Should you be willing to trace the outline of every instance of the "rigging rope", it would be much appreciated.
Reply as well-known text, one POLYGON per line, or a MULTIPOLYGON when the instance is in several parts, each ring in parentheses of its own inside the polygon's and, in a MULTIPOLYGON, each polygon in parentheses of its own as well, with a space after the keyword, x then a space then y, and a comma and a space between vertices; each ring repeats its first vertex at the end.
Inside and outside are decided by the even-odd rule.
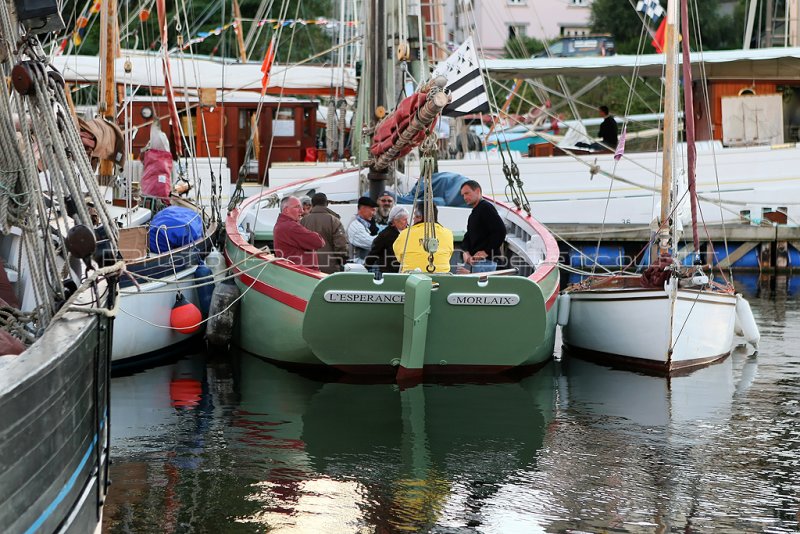
POLYGON ((436 161, 436 156, 438 149, 437 137, 435 132, 428 135, 420 147, 421 157, 420 161, 421 169, 421 179, 424 183, 423 206, 424 220, 423 225, 423 248, 428 254, 428 264, 425 269, 429 274, 436 271, 434 256, 438 249, 438 240, 436 237, 436 221, 432 187, 432 177, 436 161))

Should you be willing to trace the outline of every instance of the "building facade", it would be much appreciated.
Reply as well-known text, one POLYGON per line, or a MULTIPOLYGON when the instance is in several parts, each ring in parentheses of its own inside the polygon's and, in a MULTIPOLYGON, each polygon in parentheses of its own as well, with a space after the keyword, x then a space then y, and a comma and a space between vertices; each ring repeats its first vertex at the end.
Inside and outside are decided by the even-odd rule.
POLYGON ((447 0, 445 9, 446 25, 453 41, 458 43, 473 33, 485 57, 502 57, 505 43, 510 37, 521 36, 532 37, 541 40, 550 40, 561 37, 586 35, 590 33, 591 0, 447 0))

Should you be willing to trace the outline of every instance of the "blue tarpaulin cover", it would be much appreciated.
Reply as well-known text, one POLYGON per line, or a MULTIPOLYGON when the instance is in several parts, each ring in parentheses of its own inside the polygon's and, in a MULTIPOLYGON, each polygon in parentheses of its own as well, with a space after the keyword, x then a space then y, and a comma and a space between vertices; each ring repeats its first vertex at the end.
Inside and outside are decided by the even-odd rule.
MULTIPOLYGON (((464 183, 470 179, 465 176, 457 173, 447 172, 438 172, 432 174, 432 190, 435 204, 444 206, 461 207, 467 206, 460 194, 460 190, 464 183)), ((413 204, 417 187, 420 187, 420 181, 418 181, 408 194, 401 196, 397 199, 398 204, 413 204)), ((417 199, 420 203, 423 198, 421 191, 417 199)))
POLYGON ((156 214, 150 222, 149 237, 149 248, 152 253, 163 253, 191 243, 199 239, 203 234, 202 216, 197 212, 188 208, 176 206, 169 206, 156 214))

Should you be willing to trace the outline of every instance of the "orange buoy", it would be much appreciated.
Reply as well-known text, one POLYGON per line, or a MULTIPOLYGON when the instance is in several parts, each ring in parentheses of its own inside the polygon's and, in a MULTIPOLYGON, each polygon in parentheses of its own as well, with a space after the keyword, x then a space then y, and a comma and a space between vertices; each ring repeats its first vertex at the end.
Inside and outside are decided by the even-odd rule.
POLYGON ((183 295, 178 293, 175 303, 171 311, 170 318, 170 326, 174 329, 183 334, 191 334, 198 331, 202 322, 202 314, 198 307, 192 303, 187 301, 183 295))

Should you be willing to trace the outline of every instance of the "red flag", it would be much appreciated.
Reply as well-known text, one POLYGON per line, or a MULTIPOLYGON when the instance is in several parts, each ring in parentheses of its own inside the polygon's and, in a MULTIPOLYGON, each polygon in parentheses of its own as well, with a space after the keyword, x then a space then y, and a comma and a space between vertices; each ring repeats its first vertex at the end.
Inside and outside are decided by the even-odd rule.
POLYGON ((261 72, 263 73, 262 84, 262 95, 266 93, 267 88, 269 80, 269 76, 274 59, 275 55, 274 51, 275 37, 273 36, 268 46, 261 68, 261 72))
POLYGON ((663 53, 664 49, 665 42, 666 16, 660 24, 657 30, 651 43, 654 47, 658 53, 663 53))

